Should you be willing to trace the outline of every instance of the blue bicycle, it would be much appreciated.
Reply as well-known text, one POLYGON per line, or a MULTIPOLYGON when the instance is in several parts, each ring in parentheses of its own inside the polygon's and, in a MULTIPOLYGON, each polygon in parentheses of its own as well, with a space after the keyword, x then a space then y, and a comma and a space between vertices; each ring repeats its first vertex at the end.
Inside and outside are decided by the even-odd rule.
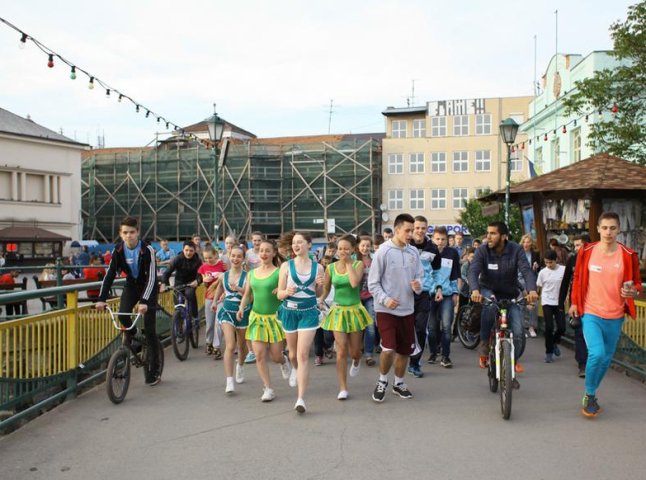
POLYGON ((190 299, 185 295, 184 290, 190 285, 177 285, 172 288, 176 296, 176 300, 171 328, 171 340, 174 353, 178 360, 183 361, 187 359, 189 350, 189 342, 193 348, 198 348, 199 344, 199 319, 191 319, 191 306, 190 299))

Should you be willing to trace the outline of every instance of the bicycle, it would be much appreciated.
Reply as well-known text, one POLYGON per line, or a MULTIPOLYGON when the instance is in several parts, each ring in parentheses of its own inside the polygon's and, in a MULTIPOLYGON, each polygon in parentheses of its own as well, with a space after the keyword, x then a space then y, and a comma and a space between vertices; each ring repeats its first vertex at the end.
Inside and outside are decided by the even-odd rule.
MULTIPOLYGON (((138 352, 133 344, 135 339, 131 342, 125 341, 124 335, 134 329, 142 314, 137 313, 130 327, 126 327, 116 320, 118 316, 128 316, 132 317, 134 313, 123 313, 113 312, 108 305, 106 308, 111 318, 114 328, 121 332, 122 338, 122 345, 111 355, 106 372, 106 391, 109 398, 114 404, 119 404, 125 399, 129 386, 130 380, 131 364, 138 368, 143 366, 145 377, 148 377, 150 370, 147 352, 149 347, 145 336, 136 336, 136 342, 140 344, 141 348, 138 352)), ((160 340, 157 337, 157 342, 159 366, 159 376, 163 372, 164 362, 164 351, 160 340)))
POLYGON ((458 338, 464 347, 471 350, 475 349, 480 344, 480 325, 481 305, 479 304, 471 302, 460 307, 457 314, 454 319, 454 326, 452 331, 456 332, 458 338))
POLYGON ((512 305, 526 305, 525 299, 499 300, 484 297, 482 302, 486 305, 493 305, 497 307, 496 317, 489 341, 488 364, 487 372, 490 391, 495 394, 500 386, 500 405, 503 418, 508 421, 511 414, 513 385, 515 378, 515 372, 514 337, 507 319, 508 308, 512 305))
POLYGON ((178 360, 183 361, 187 359, 189 350, 189 342, 195 350, 199 345, 199 319, 191 319, 191 306, 190 299, 185 295, 184 290, 190 285, 177 285, 170 288, 177 294, 177 299, 175 304, 171 328, 171 341, 174 353, 178 360))

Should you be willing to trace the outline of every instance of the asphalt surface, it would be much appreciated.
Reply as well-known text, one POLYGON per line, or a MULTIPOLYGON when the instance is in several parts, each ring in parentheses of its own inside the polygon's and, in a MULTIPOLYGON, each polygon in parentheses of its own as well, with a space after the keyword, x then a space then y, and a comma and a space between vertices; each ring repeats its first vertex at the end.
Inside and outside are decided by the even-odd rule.
POLYGON ((277 397, 272 403, 260 403, 261 387, 254 364, 246 366, 246 383, 237 386, 236 394, 226 397, 222 361, 214 361, 200 350, 192 350, 186 362, 177 361, 168 347, 163 382, 155 388, 144 386, 142 370, 136 370, 125 403, 112 405, 102 385, 38 418, 13 433, 0 438, 0 479, 92 479, 96 478, 215 479, 373 479, 377 478, 506 479, 611 479, 646 478, 646 386, 616 371, 610 371, 597 395, 604 410, 597 419, 589 420, 579 414, 584 381, 578 378, 572 351, 563 348, 563 355, 552 364, 543 364, 543 339, 529 339, 519 391, 514 391, 512 418, 508 421, 501 419, 498 396, 489 392, 485 373, 477 367, 477 354, 453 343, 453 369, 424 364, 425 378, 406 377, 414 398, 406 401, 389 392, 381 405, 370 400, 377 374, 376 367, 362 366, 358 377, 350 379, 350 398, 344 402, 336 400, 337 386, 333 362, 313 369, 307 398, 308 412, 301 416, 294 411, 295 393, 281 377, 277 365, 270 367, 277 397))

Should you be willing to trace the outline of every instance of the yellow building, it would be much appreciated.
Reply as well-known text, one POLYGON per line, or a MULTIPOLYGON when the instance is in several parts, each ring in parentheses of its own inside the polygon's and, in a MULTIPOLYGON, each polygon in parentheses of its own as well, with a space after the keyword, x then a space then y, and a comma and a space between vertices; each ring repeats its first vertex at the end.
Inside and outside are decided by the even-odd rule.
MULTIPOLYGON (((500 138, 498 126, 502 120, 511 116, 520 126, 527 118, 529 104, 533 97, 488 98, 432 101, 421 107, 396 108, 390 107, 382 112, 386 119, 386 137, 383 141, 383 151, 382 216, 384 227, 392 225, 396 216, 401 213, 424 216, 429 220, 430 230, 438 225, 446 225, 450 232, 460 228, 456 220, 467 199, 474 198, 486 192, 504 188, 506 176, 507 148, 500 138)), ((512 152, 511 173, 512 182, 521 181, 529 178, 529 171, 524 149, 512 152)), ((520 145, 525 139, 519 134, 515 143, 520 145)))

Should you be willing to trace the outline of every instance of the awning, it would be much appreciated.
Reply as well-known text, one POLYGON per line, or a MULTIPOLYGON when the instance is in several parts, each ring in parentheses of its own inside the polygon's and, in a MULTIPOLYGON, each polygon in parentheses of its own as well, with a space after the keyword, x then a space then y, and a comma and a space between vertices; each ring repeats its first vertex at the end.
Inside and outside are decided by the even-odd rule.
POLYGON ((33 227, 13 226, 0 230, 0 241, 7 242, 13 242, 34 241, 38 242, 49 241, 64 241, 71 240, 71 238, 37 227, 33 227))

